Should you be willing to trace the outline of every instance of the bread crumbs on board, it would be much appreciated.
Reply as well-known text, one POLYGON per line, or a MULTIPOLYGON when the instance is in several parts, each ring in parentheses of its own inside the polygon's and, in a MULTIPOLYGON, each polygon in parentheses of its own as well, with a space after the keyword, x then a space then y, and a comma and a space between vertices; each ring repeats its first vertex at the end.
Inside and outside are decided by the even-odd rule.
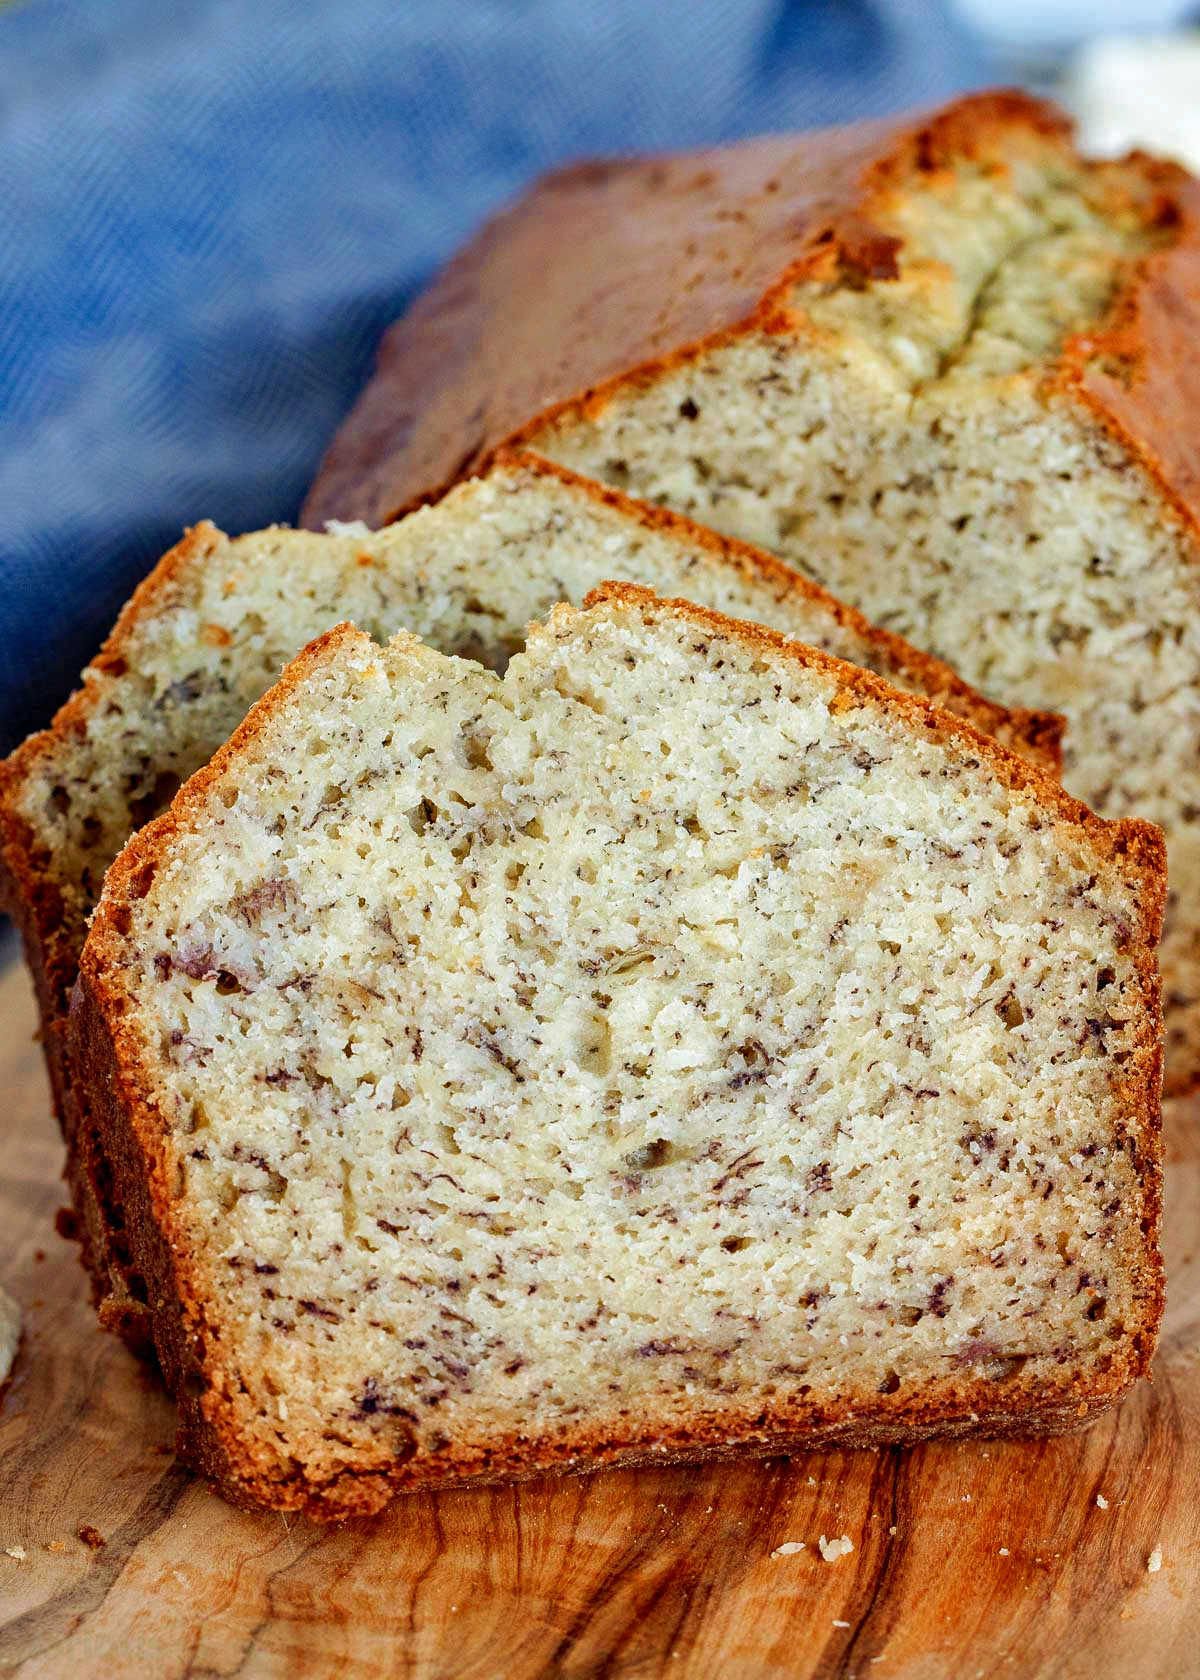
POLYGON ((1147 1572, 1152 1573, 1156 1573, 1160 1571, 1162 1567, 1163 1560, 1161 1548, 1155 1547, 1150 1553, 1146 1563, 1147 1572))
POLYGON ((819 1539, 819 1548, 822 1558, 827 1562, 835 1562, 854 1551, 854 1546, 849 1536, 843 1536, 839 1538, 828 1539, 822 1534, 819 1539))

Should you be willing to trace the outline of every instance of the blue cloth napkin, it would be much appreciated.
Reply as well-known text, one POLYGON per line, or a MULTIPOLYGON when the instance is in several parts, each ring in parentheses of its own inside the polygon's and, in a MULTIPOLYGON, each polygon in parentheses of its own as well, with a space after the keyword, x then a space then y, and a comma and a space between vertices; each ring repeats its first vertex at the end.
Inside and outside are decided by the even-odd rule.
POLYGON ((380 333, 475 223, 542 169, 578 154, 689 146, 762 131, 822 125, 929 102, 987 79, 987 66, 932 0, 173 0, 28 0, 0 11, 0 751, 49 719, 138 579, 189 522, 208 516, 233 532, 293 517, 325 446, 365 377, 380 333))

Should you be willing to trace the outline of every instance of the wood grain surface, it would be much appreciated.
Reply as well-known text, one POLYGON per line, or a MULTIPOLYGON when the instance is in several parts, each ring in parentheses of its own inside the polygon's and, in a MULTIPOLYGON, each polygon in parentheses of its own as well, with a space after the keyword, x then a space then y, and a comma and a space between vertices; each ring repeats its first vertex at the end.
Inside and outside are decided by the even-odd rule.
POLYGON ((94 1323, 73 1247, 54 1233, 61 1155, 33 1033, 34 1009, 24 972, 12 966, 0 978, 0 1093, 6 1142, 0 1160, 0 1280, 24 1305, 27 1328, 12 1383, 0 1406, 0 1674, 30 1680, 156 1680, 160 1677, 402 1677, 406 1680, 832 1680, 969 1680, 973 1679, 1182 1680, 1200 1676, 1200 1102, 1168 1110, 1168 1317, 1154 1381, 1085 1434, 1046 1443, 935 1445, 908 1452, 828 1453, 762 1463, 602 1475, 502 1489, 402 1497, 381 1517, 329 1529, 231 1510, 173 1459, 173 1411, 152 1377, 94 1323), (853 1554, 823 1562, 820 1535, 851 1537, 853 1554))

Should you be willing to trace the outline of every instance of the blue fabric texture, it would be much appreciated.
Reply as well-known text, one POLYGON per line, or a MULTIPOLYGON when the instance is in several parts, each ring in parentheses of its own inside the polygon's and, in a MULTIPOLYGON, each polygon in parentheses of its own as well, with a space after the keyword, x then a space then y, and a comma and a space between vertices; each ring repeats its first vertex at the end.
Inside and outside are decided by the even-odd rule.
POLYGON ((818 126, 930 102, 986 79, 987 67, 932 0, 173 0, 28 0, 0 11, 0 751, 49 719, 138 579, 189 522, 208 516, 233 532, 293 517, 323 450, 367 373, 380 332, 476 223, 542 169, 576 155, 691 146, 768 130, 818 126))

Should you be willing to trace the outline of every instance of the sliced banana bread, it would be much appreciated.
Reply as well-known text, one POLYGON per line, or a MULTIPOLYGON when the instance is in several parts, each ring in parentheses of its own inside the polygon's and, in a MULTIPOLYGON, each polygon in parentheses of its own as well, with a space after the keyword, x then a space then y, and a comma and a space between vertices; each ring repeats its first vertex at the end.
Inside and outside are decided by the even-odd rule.
POLYGON ((562 600, 577 602, 602 579, 613 574, 767 624, 883 674, 898 685, 925 694, 1048 768, 1060 765, 1060 718, 991 704, 942 665, 870 623, 771 557, 630 500, 526 453, 392 528, 375 534, 359 527, 320 536, 278 528, 233 539, 203 524, 167 555, 137 591, 78 691, 47 730, 30 738, 0 766, 0 889, 22 931, 37 980, 47 1054, 57 1102, 64 1101, 60 1035, 84 933, 106 868, 131 833, 165 805, 182 780, 207 761, 297 650, 344 615, 380 639, 406 627, 439 648, 501 669, 533 620, 562 600))
POLYGON ((1082 162, 1060 112, 1018 94, 973 96, 937 114, 674 157, 582 166, 549 178, 483 232, 386 340, 378 374, 332 451, 307 505, 310 517, 391 518, 518 436, 559 460, 777 552, 868 613, 946 659, 988 691, 1067 714, 1066 786, 1106 815, 1141 814, 1166 828, 1172 863, 1164 956, 1170 1087, 1182 1090, 1200 1075, 1200 427, 1200 187, 1179 169, 1141 156, 1115 162, 1082 162))
POLYGON ((121 1206, 110 1193, 106 1162, 82 1106, 71 1102, 64 1035, 67 1006, 86 926, 106 868, 122 845, 226 739, 251 704, 306 642, 346 614, 378 637, 408 627, 438 647, 500 668, 523 641, 526 624, 561 600, 579 601, 602 578, 616 574, 774 626, 926 694, 1041 764, 1058 768, 1060 718, 991 705, 941 664, 882 632, 780 563, 526 454, 384 533, 349 528, 323 537, 277 529, 231 540, 210 526, 199 527, 163 560, 135 595, 78 692, 47 731, 30 739, 0 769, 0 890, 20 925, 38 986, 44 1048, 70 1147, 68 1172, 102 1317, 136 1346, 144 1339, 144 1288, 127 1258, 121 1206))
POLYGON ((329 1517, 376 1509, 398 1488, 645 1459, 1071 1428, 1116 1399, 1147 1366, 1160 1313, 1157 941, 1165 886, 1162 836, 1150 824, 1099 821, 1038 771, 928 702, 780 635, 630 586, 604 586, 581 610, 560 606, 499 675, 399 635, 385 648, 346 625, 313 642, 166 812, 131 841, 109 872, 85 948, 71 1014, 71 1063, 88 1087, 149 1294, 154 1335, 192 1460, 237 1499, 329 1517))

